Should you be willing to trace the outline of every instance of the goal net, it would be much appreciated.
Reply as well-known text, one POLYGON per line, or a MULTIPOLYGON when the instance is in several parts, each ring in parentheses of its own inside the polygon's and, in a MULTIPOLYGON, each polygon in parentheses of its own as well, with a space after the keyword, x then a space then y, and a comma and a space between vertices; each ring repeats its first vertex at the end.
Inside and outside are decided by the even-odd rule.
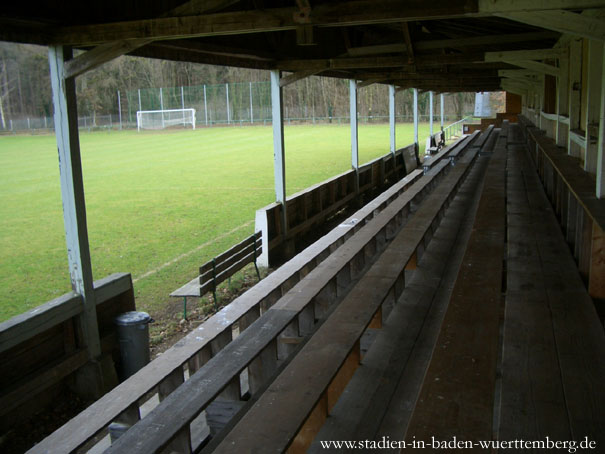
POLYGON ((187 125, 191 125, 194 130, 195 128, 195 109, 190 108, 188 109, 176 109, 164 110, 142 111, 137 111, 137 130, 146 129, 162 129, 180 125, 187 128, 187 125))

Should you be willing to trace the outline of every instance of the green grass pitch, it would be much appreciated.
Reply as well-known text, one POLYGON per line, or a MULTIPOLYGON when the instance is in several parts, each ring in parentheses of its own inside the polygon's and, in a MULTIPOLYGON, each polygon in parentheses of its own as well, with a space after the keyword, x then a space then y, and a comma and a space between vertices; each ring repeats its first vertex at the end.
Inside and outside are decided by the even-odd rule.
MULTIPOLYGON (((138 308, 153 313, 166 303, 169 293, 193 278, 200 264, 253 232, 255 210, 274 201, 272 130, 270 126, 246 126, 164 131, 160 132, 112 131, 81 133, 80 137, 90 246, 94 278, 99 279, 115 272, 131 272, 134 280, 138 308)), ((55 135, 0 136, 0 322, 70 291, 63 222, 58 163, 55 135)), ((293 125, 285 127, 287 193, 291 194, 351 168, 349 125, 293 125)), ((360 164, 387 153, 389 149, 388 125, 363 125, 359 127, 360 164)), ((397 146, 401 147, 413 142, 413 125, 400 123, 397 127, 397 146)), ((428 124, 420 124, 421 144, 428 135, 428 124)))

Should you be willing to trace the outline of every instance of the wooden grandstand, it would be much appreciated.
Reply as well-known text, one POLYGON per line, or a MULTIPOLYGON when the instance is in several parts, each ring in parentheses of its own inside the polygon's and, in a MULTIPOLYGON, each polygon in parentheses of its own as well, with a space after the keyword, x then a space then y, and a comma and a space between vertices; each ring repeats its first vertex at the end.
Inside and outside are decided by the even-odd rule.
POLYGON ((434 2, 382 0, 267 0, 35 1, 25 4, 10 2, 0 11, 0 40, 48 45, 73 295, 0 325, 0 360, 14 370, 0 392, 2 424, 9 426, 19 404, 36 405, 36 396, 72 377, 100 399, 33 448, 30 453, 184 453, 347 452, 353 447, 370 452, 380 440, 399 453, 410 447, 440 450, 433 440, 475 450, 541 450, 549 441, 568 448, 588 442, 595 453, 605 449, 605 199, 605 0, 438 0, 434 2), (136 374, 115 387, 111 380, 116 340, 106 320, 135 304, 128 274, 94 282, 90 262, 78 137, 74 78, 122 54, 174 60, 261 69, 271 71, 276 202, 256 217, 265 261, 279 255, 284 264, 136 374), (421 164, 417 159, 419 137, 411 146, 396 148, 392 108, 390 156, 360 167, 356 139, 356 90, 373 83, 389 84, 392 106, 400 89, 443 92, 507 91, 507 111, 491 123, 449 144, 421 164), (314 75, 351 80, 352 171, 286 199, 281 94, 283 86, 314 75), (304 249, 294 247, 300 232, 312 230, 345 206, 351 211, 334 228, 304 249), (118 422, 129 428, 118 439, 108 437, 109 425, 118 422), (39 347, 56 348, 45 363, 39 347), (26 357, 27 370, 19 375, 18 363, 26 357))

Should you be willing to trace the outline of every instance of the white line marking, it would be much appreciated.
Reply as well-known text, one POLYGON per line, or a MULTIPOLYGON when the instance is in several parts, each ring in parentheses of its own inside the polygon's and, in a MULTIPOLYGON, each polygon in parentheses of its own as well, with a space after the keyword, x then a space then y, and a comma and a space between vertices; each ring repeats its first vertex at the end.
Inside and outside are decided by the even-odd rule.
POLYGON ((165 268, 190 255, 208 246, 216 241, 221 239, 246 227, 254 223, 254 220, 251 220, 223 234, 208 241, 185 253, 184 253, 154 269, 153 269, 134 279, 133 284, 156 273, 165 268))

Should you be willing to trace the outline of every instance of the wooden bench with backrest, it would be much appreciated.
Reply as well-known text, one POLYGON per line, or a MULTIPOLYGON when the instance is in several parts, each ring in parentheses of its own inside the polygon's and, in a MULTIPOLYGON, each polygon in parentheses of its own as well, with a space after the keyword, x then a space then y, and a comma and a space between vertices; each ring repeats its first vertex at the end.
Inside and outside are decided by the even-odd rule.
POLYGON ((259 231, 249 236, 226 251, 213 258, 204 264, 199 269, 199 276, 170 294, 171 297, 179 297, 183 298, 183 316, 187 319, 187 297, 201 297, 207 293, 212 291, 214 306, 218 307, 217 286, 231 277, 236 273, 241 270, 248 264, 253 263, 255 268, 258 279, 261 280, 260 273, 257 264, 257 260, 262 252, 261 232, 259 231))
MULTIPOLYGON (((388 239, 404 221, 412 201, 418 201, 435 183, 440 171, 450 168, 445 161, 435 172, 422 178, 369 222, 295 286, 247 330, 212 359, 188 381, 180 387, 147 418, 143 419, 113 445, 112 450, 126 449, 132 452, 154 452, 160 447, 179 442, 181 447, 189 440, 189 424, 222 393, 224 395, 227 386, 240 383, 240 374, 247 368, 250 390, 253 397, 266 384, 281 360, 286 359, 301 339, 312 331, 316 321, 327 314, 336 300, 344 296, 352 284, 352 279, 358 278, 366 264, 384 248, 388 239), (167 415, 171 414, 179 407, 179 421, 171 421, 167 415), (186 395, 189 403, 182 402, 186 395), (145 438, 144 446, 139 442, 145 438), (157 430, 161 424, 163 429, 157 430)), ((230 398, 237 399, 239 395, 237 388, 230 398)), ((420 244, 417 248, 420 254, 424 246, 420 244)))

